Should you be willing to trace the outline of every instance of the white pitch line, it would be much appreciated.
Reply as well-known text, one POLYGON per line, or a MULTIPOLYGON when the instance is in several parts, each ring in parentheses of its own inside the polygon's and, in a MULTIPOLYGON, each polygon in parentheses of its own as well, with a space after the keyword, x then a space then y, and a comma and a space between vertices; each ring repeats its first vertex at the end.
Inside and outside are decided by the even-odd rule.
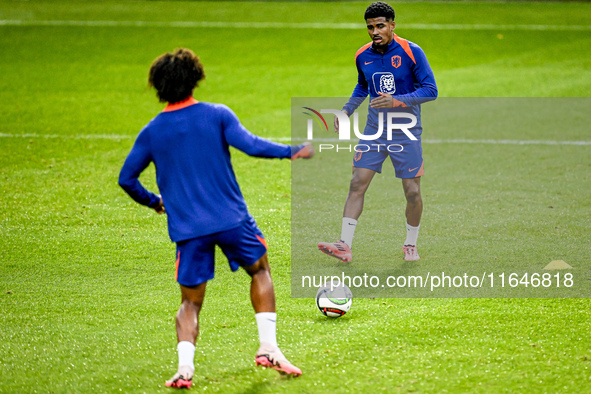
MULTIPOLYGON (((191 28, 212 28, 227 27, 228 22, 196 21, 120 21, 96 20, 0 20, 0 26, 68 26, 91 27, 168 27, 191 28)), ((591 31, 591 25, 545 25, 511 24, 437 24, 410 23, 398 25, 400 29, 417 30, 523 30, 548 31, 591 31)), ((231 22, 232 28, 251 28, 304 29, 340 29, 349 30, 366 29, 365 25, 361 23, 296 23, 274 22, 231 22)))
MULTIPOLYGON (((508 145, 577 145, 584 146, 591 145, 591 141, 571 141, 567 140, 563 141, 551 140, 504 140, 482 139, 479 140, 475 139, 422 139, 422 143, 433 144, 485 144, 508 145)), ((312 142, 357 143, 358 139, 352 140, 341 140, 337 138, 315 138, 312 142)), ((285 141, 309 141, 304 138, 297 138, 281 137, 272 139, 280 142, 285 141)))
MULTIPOLYGON (((551 140, 512 140, 476 139, 423 139, 422 142, 429 144, 484 144, 507 145, 570 145, 587 146, 591 145, 591 141, 571 141, 567 140, 563 141, 551 140)), ((99 134, 61 135, 59 134, 46 134, 26 133, 22 134, 12 133, 0 133, 0 138, 31 138, 54 139, 70 139, 93 140, 116 140, 135 139, 137 135, 99 134)), ((320 138, 312 140, 314 142, 355 143, 359 140, 341 140, 337 138, 320 138)), ((267 139, 279 142, 292 142, 309 141, 304 138, 278 137, 272 137, 267 139)))
POLYGON ((547 140, 493 140, 489 139, 483 140, 459 139, 451 139, 447 140, 443 139, 427 139, 422 141, 426 143, 441 144, 447 143, 458 144, 464 143, 471 144, 483 144, 514 145, 591 145, 591 141, 571 141, 567 140, 563 141, 547 140))
POLYGON ((494 24, 416 24, 410 23, 408 24, 401 24, 400 28, 403 29, 430 30, 530 30, 553 31, 587 31, 591 30, 591 25, 547 25, 509 24, 496 25, 494 24))
POLYGON ((70 135, 48 134, 42 134, 28 133, 20 134, 4 133, 0 133, 0 138, 31 138, 54 139, 76 139, 99 140, 112 140, 131 139, 135 139, 137 135, 127 135, 105 134, 90 134, 70 135))

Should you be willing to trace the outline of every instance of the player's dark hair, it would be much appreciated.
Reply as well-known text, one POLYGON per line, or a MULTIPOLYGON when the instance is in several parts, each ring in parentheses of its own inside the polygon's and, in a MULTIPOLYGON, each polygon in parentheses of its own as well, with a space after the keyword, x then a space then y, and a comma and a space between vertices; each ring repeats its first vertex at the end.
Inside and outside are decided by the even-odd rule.
POLYGON ((395 18, 395 12, 393 8, 388 4, 382 1, 378 1, 371 4, 366 10, 364 16, 365 20, 380 17, 384 17, 388 21, 393 21, 395 18))
POLYGON ((154 87, 157 91, 157 96, 161 102, 176 103, 188 98, 200 80, 205 78, 204 68, 199 59, 191 50, 184 48, 178 48, 171 52, 164 53, 155 59, 150 67, 148 83, 150 87, 154 87))

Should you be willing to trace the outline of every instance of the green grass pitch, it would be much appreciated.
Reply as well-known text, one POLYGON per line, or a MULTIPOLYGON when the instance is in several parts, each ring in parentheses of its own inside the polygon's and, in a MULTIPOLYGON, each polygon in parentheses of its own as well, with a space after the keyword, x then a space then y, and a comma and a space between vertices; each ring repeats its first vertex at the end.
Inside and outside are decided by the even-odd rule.
MULTIPOLYGON (((159 54, 182 45, 194 49, 205 64, 207 77, 195 94, 198 100, 227 103, 250 130, 268 138, 290 137, 290 97, 348 96, 357 78, 352 55, 369 39, 364 29, 337 28, 335 24, 360 23, 367 3, 165 2, 0 1, 0 366, 0 393, 34 392, 169 392, 162 385, 176 370, 174 319, 180 297, 174 278, 174 247, 166 236, 165 219, 134 203, 117 186, 118 172, 140 128, 163 108, 146 86, 148 64, 159 54), (170 21, 217 22, 211 25, 169 26, 170 21), (270 27, 248 25, 262 22, 279 23, 270 27), (284 24, 313 23, 308 29, 284 24)), ((589 299, 355 299, 350 313, 336 321, 321 317, 312 300, 290 298, 291 167, 289 162, 254 159, 234 151, 235 170, 250 209, 267 238, 278 300, 278 340, 287 357, 305 373, 301 378, 285 380, 274 371, 255 368, 253 358, 259 342, 248 296, 248 279, 244 273, 231 274, 220 256, 215 279, 208 286, 197 347, 194 392, 327 392, 591 392, 591 328, 589 299)), ((425 262, 443 258, 492 260, 510 254, 517 260, 540 265, 559 258, 579 269, 589 268, 591 223, 591 163, 589 146, 425 144, 425 157, 431 162, 423 179, 425 213, 419 241, 425 262), (527 169, 507 171, 526 162, 527 169), (505 241, 511 250, 496 250, 505 241)), ((441 97, 586 97, 591 89, 591 5, 583 3, 395 2, 398 35, 422 45, 434 71, 441 97)), ((402 192, 390 169, 377 179, 376 190, 388 190, 394 211, 384 234, 359 233, 358 237, 391 238, 397 254, 403 231, 402 192)), ((311 230, 323 238, 337 233, 350 172, 342 168, 333 186, 342 189, 342 199, 327 205, 327 231, 311 230)), ((591 134, 565 131, 543 139, 591 141, 591 134)), ((371 222, 385 213, 367 209, 362 220, 371 222)), ((379 207, 382 196, 369 190, 370 205, 379 207)), ((155 189, 153 167, 141 179, 155 189)), ((451 134, 430 135, 427 129, 423 138, 452 138, 451 134)), ((311 253, 320 265, 327 258, 311 253)))

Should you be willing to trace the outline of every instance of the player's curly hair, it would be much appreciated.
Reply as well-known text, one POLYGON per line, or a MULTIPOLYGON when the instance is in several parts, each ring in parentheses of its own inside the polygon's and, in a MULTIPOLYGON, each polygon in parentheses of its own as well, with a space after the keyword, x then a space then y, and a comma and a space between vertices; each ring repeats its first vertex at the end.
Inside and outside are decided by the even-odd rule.
POLYGON ((182 101, 190 96, 200 80, 205 78, 204 68, 199 59, 190 49, 182 48, 177 48, 172 53, 168 52, 161 55, 154 60, 150 68, 149 74, 148 85, 155 88, 160 102, 176 103, 182 101))
POLYGON ((364 17, 365 20, 373 18, 381 17, 385 17, 387 21, 393 21, 395 18, 395 12, 393 8, 388 4, 382 1, 378 1, 373 3, 366 9, 364 17))

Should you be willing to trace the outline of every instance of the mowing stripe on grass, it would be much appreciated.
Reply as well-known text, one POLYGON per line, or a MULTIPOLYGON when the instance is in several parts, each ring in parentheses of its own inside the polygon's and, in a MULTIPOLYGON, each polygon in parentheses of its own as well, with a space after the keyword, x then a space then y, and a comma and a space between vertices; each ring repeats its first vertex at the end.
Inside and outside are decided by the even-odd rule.
MULTIPOLYGON (((591 141, 567 141, 545 140, 505 140, 483 139, 479 140, 469 139, 425 139, 421 142, 433 144, 463 144, 496 144, 501 145, 505 144, 510 145, 575 145, 586 146, 591 145, 591 141)), ((0 133, 0 138, 26 138, 63 139, 85 139, 92 140, 96 139, 111 140, 135 139, 137 135, 100 134, 86 134, 70 135, 46 134, 24 133, 25 134, 0 133)), ((292 141, 296 142, 309 140, 302 138, 279 137, 271 137, 270 140, 281 142, 288 142, 292 141)), ((312 140, 315 142, 356 142, 357 140, 342 140, 335 138, 322 138, 312 140)))
MULTIPOLYGON (((228 22, 196 21, 129 21, 85 20, 0 20, 0 26, 69 26, 92 27, 168 27, 191 28, 209 28, 226 27, 228 22)), ((409 23, 400 25, 400 29, 427 30, 523 30, 546 31, 591 31, 591 25, 544 25, 522 24, 439 24, 409 23)), ((272 22, 231 22, 233 28, 266 28, 309 29, 337 29, 352 30, 365 29, 366 25, 359 23, 294 23, 272 22)))

